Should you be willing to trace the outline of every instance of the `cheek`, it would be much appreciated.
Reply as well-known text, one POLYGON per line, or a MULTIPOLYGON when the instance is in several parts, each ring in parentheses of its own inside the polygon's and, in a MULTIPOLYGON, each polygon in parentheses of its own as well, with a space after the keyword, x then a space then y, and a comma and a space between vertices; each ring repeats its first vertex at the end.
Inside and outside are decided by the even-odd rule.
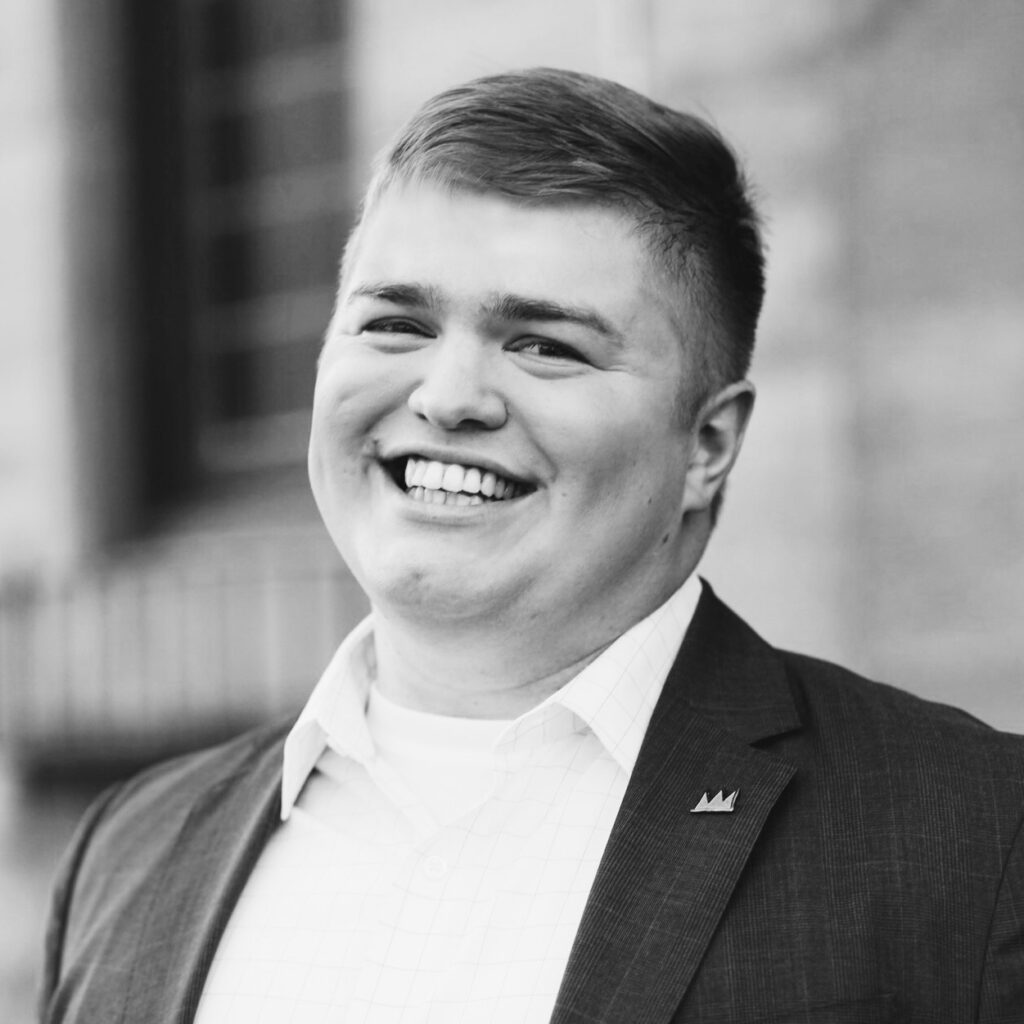
POLYGON ((405 402, 399 376, 379 355, 354 348, 330 356, 321 362, 314 394, 309 454, 309 473, 315 492, 331 487, 343 486, 360 471, 362 457, 371 447, 376 427, 391 412, 405 402))
POLYGON ((634 486, 650 473, 650 422, 640 415, 624 416, 620 400, 618 410, 614 398, 594 408, 558 433, 557 463, 566 471, 566 478, 573 478, 576 486, 609 500, 621 497, 617 492, 621 486, 634 486))
POLYGON ((639 529, 642 524, 671 520, 682 501, 686 444, 686 436, 667 431, 653 431, 650 416, 624 417, 620 415, 601 420, 601 429, 592 428, 583 437, 585 442, 563 447, 563 466, 572 467, 564 479, 563 493, 575 492, 583 513, 589 518, 620 522, 633 520, 639 529))
POLYGON ((364 443, 380 420, 404 403, 405 390, 397 360, 354 345, 321 363, 318 373, 313 402, 313 436, 321 441, 347 448, 364 443))

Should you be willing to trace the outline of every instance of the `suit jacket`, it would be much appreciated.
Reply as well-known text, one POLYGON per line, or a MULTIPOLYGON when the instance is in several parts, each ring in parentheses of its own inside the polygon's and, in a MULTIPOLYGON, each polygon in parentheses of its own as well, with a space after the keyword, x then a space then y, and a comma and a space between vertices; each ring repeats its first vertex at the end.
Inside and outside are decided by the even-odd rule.
MULTIPOLYGON (((991 730, 967 715, 856 677, 833 665, 777 650, 760 639, 706 589, 656 708, 577 933, 552 1020, 569 1022, 786 1022, 1014 1022, 1024 1022, 1024 740, 991 730), (703 793, 740 791, 732 813, 690 813, 703 793)), ((282 746, 287 724, 152 769, 105 795, 88 813, 64 861, 48 930, 43 1019, 54 1024, 157 1024, 192 1020, 219 937, 262 847, 278 823, 282 746)))

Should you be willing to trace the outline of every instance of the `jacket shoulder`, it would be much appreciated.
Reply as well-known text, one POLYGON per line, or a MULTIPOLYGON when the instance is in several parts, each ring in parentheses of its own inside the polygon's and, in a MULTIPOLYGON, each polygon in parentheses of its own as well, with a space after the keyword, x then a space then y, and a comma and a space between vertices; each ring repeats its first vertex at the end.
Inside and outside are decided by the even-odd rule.
POLYGON ((221 744, 162 761, 115 785, 96 801, 97 813, 84 819, 82 828, 89 831, 88 841, 93 848, 109 846, 119 851, 122 857, 141 843, 144 851, 152 851, 160 847, 162 838, 171 841, 201 798, 252 770, 254 761, 277 755, 292 724, 290 720, 253 729, 221 744))
POLYGON ((1000 732, 963 709, 917 695, 890 683, 870 679, 840 665, 794 651, 776 649, 776 653, 781 657, 801 696, 813 707, 835 703, 868 713, 875 712, 885 718, 921 720, 991 738, 1004 737, 1011 748, 1024 746, 1024 736, 1000 732))
POLYGON ((844 762, 851 770, 869 768, 871 759, 887 765, 891 773, 903 773, 903 779, 920 775, 967 787, 1003 781, 1007 784, 1007 795, 1016 800, 1019 808, 1024 797, 1024 737, 999 731, 962 709, 917 696, 887 683, 870 680, 838 665, 798 653, 779 650, 778 654, 784 663, 805 727, 824 750, 838 751, 834 759, 840 773, 844 762))
POLYGON ((197 834, 189 826, 206 827, 210 820, 219 821, 229 806, 242 801, 256 811, 272 796, 275 780, 279 780, 281 747, 291 723, 279 723, 252 731, 226 743, 157 764, 107 790, 88 809, 66 851, 54 885, 47 931, 41 1002, 46 1008, 61 986, 61 999, 76 998, 87 989, 86 978, 119 962, 144 925, 153 885, 168 869, 181 838, 197 834))

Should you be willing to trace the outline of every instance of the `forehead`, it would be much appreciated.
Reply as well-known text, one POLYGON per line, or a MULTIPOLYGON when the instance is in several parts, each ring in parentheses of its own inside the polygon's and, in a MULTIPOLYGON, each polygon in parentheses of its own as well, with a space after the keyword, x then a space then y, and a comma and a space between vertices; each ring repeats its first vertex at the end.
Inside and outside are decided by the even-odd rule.
POLYGON ((601 206, 572 204, 529 206, 492 194, 449 190, 422 182, 393 185, 375 201, 356 232, 347 251, 342 284, 342 295, 370 284, 403 282, 430 284, 455 298, 485 293, 515 293, 573 303, 598 302, 607 311, 628 317, 637 303, 673 309, 675 296, 661 273, 656 270, 632 218, 601 206))

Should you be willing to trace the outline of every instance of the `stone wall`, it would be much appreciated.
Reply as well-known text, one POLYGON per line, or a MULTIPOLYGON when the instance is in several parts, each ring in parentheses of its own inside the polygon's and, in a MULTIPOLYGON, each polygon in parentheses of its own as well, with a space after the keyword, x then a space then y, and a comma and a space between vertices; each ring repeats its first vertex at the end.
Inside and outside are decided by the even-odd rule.
MULTIPOLYGON (((770 638, 966 707, 997 723, 1024 731, 1024 643, 1016 622, 1024 602, 1024 479, 1020 465, 1024 347, 1019 345, 1024 238, 1023 12, 1016 0, 929 3, 814 0, 701 4, 661 0, 434 0, 350 0, 344 83, 352 99, 352 182, 361 184, 370 157, 425 96, 468 77, 522 65, 554 64, 608 75, 713 118, 745 157, 762 198, 770 250, 769 293, 754 372, 760 395, 751 434, 703 570, 721 594, 770 638)), ((123 262, 123 140, 116 135, 118 97, 109 93, 118 29, 113 0, 90 4, 88 19, 56 0, 13 0, 2 42, 0 193, 5 228, 0 249, 0 577, 63 573, 107 550, 131 521, 131 352, 120 285, 123 262)))
POLYGON ((77 533, 69 416, 69 342, 63 189, 68 140, 65 135, 56 45, 59 32, 53 3, 15 0, 5 10, 5 30, 0 36, 0 127, 4 141, 0 154, 0 273, 4 296, 0 306, 0 570, 33 572, 40 563, 62 559, 74 547, 77 533))
POLYGON ((421 99, 447 84, 510 67, 548 63, 601 73, 647 90, 663 101, 709 114, 745 156, 764 203, 770 252, 769 291, 754 374, 761 395, 743 461, 735 474, 723 521, 702 568, 718 590, 774 641, 837 660, 928 695, 966 706, 1003 727, 1024 728, 1024 641, 1015 623, 1024 604, 1024 482, 1020 464, 1024 346, 1020 346, 1024 210, 1020 95, 1024 94, 1024 11, 1012 0, 930 4, 801 0, 769 4, 618 0, 548 4, 452 0, 436 5, 360 0, 353 5, 350 76, 357 100, 356 166, 363 166, 421 99))
POLYGON ((130 349, 125 340, 123 173, 123 140, 118 137, 117 26, 112 0, 98 0, 87 9, 50 0, 12 0, 5 9, 5 30, 0 39, 2 147, 0 151, 0 279, 4 295, 0 307, 0 577, 57 577, 90 558, 107 540, 123 532, 130 518, 130 349))
POLYGON ((966 703, 984 718, 1024 726, 1024 464, 1024 63, 1024 8, 1011 0, 966 4, 914 5, 872 49, 870 64, 858 70, 846 144, 850 196, 850 284, 847 299, 857 343, 855 436, 863 486, 856 498, 859 560, 859 641, 869 653, 869 666, 953 703, 966 703))

